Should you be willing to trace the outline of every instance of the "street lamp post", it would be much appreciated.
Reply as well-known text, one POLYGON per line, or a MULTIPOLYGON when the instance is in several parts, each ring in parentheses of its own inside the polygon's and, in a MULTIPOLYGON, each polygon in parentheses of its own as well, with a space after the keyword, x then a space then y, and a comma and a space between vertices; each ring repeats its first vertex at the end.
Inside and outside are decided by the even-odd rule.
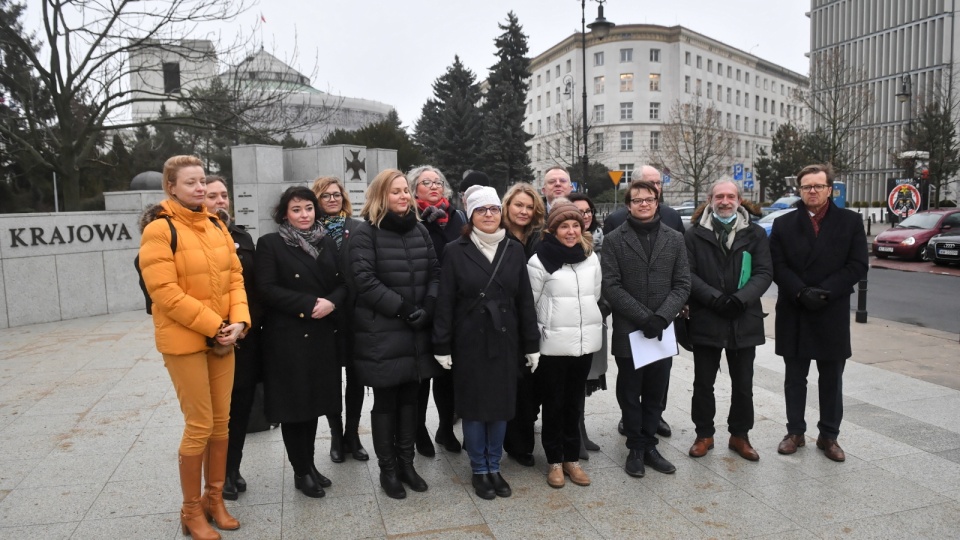
POLYGON ((599 41, 606 38, 615 24, 606 20, 603 15, 603 5, 606 0, 595 0, 599 3, 597 19, 588 26, 585 22, 585 12, 586 0, 581 0, 582 14, 581 42, 582 56, 582 112, 583 150, 582 154, 583 168, 582 184, 586 184, 589 172, 588 143, 587 102, 587 79, 586 70, 587 64, 586 41, 586 29, 590 28, 599 41))
POLYGON ((574 77, 570 74, 566 74, 563 79, 565 89, 564 90, 564 96, 571 99, 571 108, 569 118, 571 138, 571 165, 575 161, 577 156, 576 149, 576 143, 575 139, 576 135, 575 116, 575 102, 574 98, 575 90, 575 86, 574 77))

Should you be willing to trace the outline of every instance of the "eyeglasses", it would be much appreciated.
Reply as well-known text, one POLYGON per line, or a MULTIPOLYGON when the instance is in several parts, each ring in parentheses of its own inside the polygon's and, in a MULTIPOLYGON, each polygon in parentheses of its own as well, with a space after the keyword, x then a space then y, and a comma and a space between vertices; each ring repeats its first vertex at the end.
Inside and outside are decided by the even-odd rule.
POLYGON ((501 214, 501 207, 497 206, 489 206, 487 207, 480 207, 475 209, 473 213, 479 213, 483 215, 490 215, 495 216, 501 214))
POLYGON ((638 206, 647 205, 653 205, 657 200, 654 196, 649 198, 634 198, 630 200, 631 203, 638 206))
POLYGON ((580 211, 581 215, 585 216, 590 215, 592 216, 593 214, 592 210, 588 209, 584 210, 582 210, 580 211))
POLYGON ((830 187, 825 184, 819 184, 817 185, 806 185, 799 188, 803 192, 808 193, 812 191, 818 193, 830 187))
POLYGON ((334 200, 340 200, 343 196, 341 192, 334 192, 332 193, 323 193, 320 195, 320 199, 325 201, 334 200))
POLYGON ((430 188, 434 188, 441 187, 443 186, 443 182, 439 180, 426 180, 421 182, 420 181, 420 185, 430 188))

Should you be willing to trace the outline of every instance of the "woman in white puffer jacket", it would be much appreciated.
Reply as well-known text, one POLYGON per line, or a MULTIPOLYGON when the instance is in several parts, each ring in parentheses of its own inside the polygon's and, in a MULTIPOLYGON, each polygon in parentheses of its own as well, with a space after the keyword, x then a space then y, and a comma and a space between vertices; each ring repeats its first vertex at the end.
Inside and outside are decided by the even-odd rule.
POLYGON ((584 235, 584 221, 579 209, 565 199, 557 199, 548 214, 543 240, 528 263, 528 267, 541 335, 539 367, 535 373, 542 404, 542 423, 541 440, 550 468, 547 479, 550 486, 557 488, 563 487, 567 475, 576 485, 590 485, 590 478, 579 466, 580 437, 579 422, 582 413, 583 388, 591 366, 592 354, 602 347, 602 316, 597 303, 601 294, 601 270, 597 255, 593 253, 590 235, 584 235))

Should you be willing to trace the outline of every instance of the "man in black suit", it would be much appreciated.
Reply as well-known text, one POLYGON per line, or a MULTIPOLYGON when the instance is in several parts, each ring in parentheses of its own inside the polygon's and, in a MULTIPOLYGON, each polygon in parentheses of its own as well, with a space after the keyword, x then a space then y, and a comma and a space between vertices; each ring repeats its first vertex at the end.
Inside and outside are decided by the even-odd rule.
POLYGON ((779 445, 778 453, 792 454, 805 444, 806 425, 804 415, 809 367, 812 360, 817 362, 820 411, 819 432, 816 444, 831 461, 843 462, 846 455, 836 442, 843 413, 842 396, 842 376, 847 358, 852 356, 850 337, 850 299, 854 286, 867 275, 868 258, 865 232, 859 214, 838 207, 830 200, 835 173, 829 165, 809 165, 796 175, 802 199, 796 203, 797 210, 780 217, 774 222, 770 242, 775 282, 778 286, 775 329, 776 353, 784 357, 786 371, 784 387, 787 416, 787 434, 779 445))

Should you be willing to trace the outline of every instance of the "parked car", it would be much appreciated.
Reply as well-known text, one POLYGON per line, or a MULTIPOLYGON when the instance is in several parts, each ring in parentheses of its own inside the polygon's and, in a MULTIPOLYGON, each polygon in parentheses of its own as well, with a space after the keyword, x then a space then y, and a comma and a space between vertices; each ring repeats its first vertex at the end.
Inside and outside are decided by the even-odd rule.
POLYGON ((792 207, 796 202, 800 200, 800 197, 795 195, 790 195, 779 198, 768 208, 781 209, 786 209, 792 207))
POLYGON ((680 216, 684 226, 685 230, 689 229, 692 225, 691 218, 697 207, 691 205, 687 206, 674 207, 674 210, 676 210, 680 216))
POLYGON ((932 260, 936 265, 947 265, 951 263, 960 263, 960 231, 936 235, 929 240, 926 248, 928 260, 932 260))
POLYGON ((775 211, 766 215, 757 222, 765 231, 768 237, 770 236, 774 220, 781 216, 796 210, 797 209, 793 207, 775 211))
POLYGON ((879 258, 894 256, 909 259, 928 260, 927 244, 931 238, 941 233, 951 230, 960 230, 960 209, 953 208, 918 212, 889 229, 877 235, 872 244, 872 254, 879 258))

